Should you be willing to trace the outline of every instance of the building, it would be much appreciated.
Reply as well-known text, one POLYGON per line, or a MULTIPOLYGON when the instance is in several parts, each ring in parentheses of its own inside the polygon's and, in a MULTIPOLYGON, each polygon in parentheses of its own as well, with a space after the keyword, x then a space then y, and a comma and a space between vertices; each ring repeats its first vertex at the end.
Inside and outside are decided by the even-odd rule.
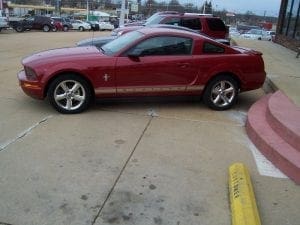
POLYGON ((275 41, 280 44, 286 47, 297 51, 300 46, 300 18, 299 14, 300 8, 300 0, 282 0, 280 9, 280 13, 279 15, 277 28, 276 37, 275 41))

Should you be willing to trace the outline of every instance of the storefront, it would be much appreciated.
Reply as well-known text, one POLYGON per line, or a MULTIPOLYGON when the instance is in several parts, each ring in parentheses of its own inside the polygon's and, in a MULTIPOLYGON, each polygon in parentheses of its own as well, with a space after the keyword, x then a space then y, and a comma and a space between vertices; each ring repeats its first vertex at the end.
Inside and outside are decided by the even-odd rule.
POLYGON ((291 49, 296 50, 300 47, 300 18, 299 14, 300 8, 300 0, 282 0, 279 17, 276 38, 276 42, 282 45, 291 49))

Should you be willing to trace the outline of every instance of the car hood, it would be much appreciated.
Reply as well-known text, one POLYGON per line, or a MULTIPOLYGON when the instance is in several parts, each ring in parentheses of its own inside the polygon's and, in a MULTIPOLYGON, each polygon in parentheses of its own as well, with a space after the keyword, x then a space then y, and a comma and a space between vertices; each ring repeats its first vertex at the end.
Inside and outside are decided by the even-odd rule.
POLYGON ((73 61, 77 59, 82 59, 83 57, 92 56, 94 55, 97 56, 103 55, 99 49, 98 49, 94 46, 84 46, 82 47, 75 47, 65 48, 55 49, 39 52, 31 55, 23 59, 22 62, 23 65, 34 64, 47 63, 52 62, 73 61))

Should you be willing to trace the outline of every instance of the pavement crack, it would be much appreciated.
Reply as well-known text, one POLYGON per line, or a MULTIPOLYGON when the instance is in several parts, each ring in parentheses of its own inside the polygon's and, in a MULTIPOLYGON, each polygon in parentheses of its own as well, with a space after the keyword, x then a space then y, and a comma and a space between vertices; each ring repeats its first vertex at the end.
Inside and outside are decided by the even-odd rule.
POLYGON ((53 116, 51 115, 49 116, 48 116, 39 121, 25 130, 20 133, 14 138, 9 140, 2 144, 0 142, 0 152, 4 150, 10 145, 14 143, 20 139, 24 138, 27 135, 34 129, 41 124, 45 122, 53 116))
POLYGON ((245 126, 244 123, 240 123, 239 121, 222 121, 204 120, 194 119, 175 117, 177 116, 166 116, 159 114, 156 113, 155 110, 151 109, 145 114, 144 113, 126 112, 121 111, 117 110, 113 110, 101 109, 101 111, 108 112, 124 114, 131 115, 147 117, 149 116, 158 118, 159 119, 164 119, 175 120, 191 122, 200 123, 211 123, 222 126, 226 125, 238 127, 243 127, 245 126))
POLYGON ((97 214, 94 219, 93 218, 92 225, 93 225, 97 222, 96 221, 99 217, 108 200, 112 194, 119 180, 128 164, 138 146, 147 130, 150 124, 151 123, 154 116, 151 116, 147 123, 138 140, 130 154, 120 172, 114 183, 107 196, 100 208, 97 214))

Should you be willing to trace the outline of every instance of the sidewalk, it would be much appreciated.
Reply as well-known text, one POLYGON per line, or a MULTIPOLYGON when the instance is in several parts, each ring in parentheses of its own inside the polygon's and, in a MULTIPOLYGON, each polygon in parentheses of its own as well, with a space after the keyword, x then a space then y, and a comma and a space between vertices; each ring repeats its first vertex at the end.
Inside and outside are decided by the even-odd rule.
POLYGON ((267 73, 267 83, 271 88, 275 90, 279 89, 283 91, 297 106, 300 106, 300 59, 296 57, 296 52, 295 52, 275 43, 266 41, 251 40, 236 38, 233 40, 240 46, 251 48, 262 52, 265 64, 265 69, 267 73))

